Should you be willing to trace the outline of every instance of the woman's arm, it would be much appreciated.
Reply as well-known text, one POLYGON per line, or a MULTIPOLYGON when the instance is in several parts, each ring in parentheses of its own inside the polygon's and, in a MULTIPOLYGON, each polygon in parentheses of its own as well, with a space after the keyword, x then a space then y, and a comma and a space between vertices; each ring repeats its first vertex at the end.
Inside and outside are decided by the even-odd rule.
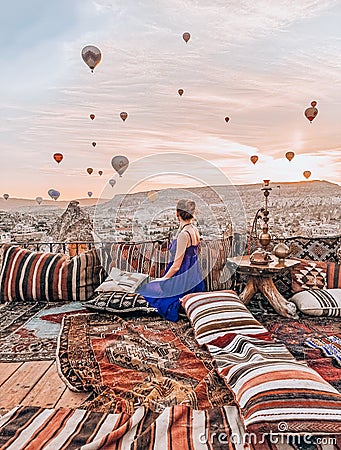
POLYGON ((188 240, 187 233, 183 232, 184 233, 180 233, 177 239, 177 243, 176 252, 175 256, 174 261, 167 273, 162 278, 163 280, 168 279, 175 275, 177 273, 181 266, 187 246, 188 240))

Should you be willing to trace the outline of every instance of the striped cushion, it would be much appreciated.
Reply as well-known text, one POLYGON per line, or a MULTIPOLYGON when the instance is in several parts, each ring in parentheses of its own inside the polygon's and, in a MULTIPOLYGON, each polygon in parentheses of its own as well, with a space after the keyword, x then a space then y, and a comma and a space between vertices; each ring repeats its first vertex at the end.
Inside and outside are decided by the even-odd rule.
POLYGON ((238 335, 233 333, 225 335, 226 344, 223 348, 209 344, 207 346, 210 353, 217 365, 218 369, 222 369, 235 364, 244 363, 266 359, 270 360, 277 359, 290 360, 294 361, 295 360, 293 356, 283 344, 269 341, 248 336, 238 335))
POLYGON ((196 340, 201 345, 206 344, 215 339, 228 333, 233 333, 247 335, 257 335, 261 333, 266 333, 267 331, 252 315, 241 301, 235 292, 231 291, 219 291, 210 293, 196 293, 185 296, 182 300, 182 304, 191 323, 194 329, 196 340))
POLYGON ((341 433, 341 395, 318 374, 312 369, 298 362, 279 360, 262 360, 251 362, 236 364, 220 371, 228 384, 232 389, 241 411, 246 428, 251 432, 258 432, 315 433, 321 433, 332 434, 341 433))
POLYGON ((341 289, 315 289, 300 292, 295 294, 290 300, 295 303, 298 309, 305 314, 315 316, 331 316, 336 317, 341 316, 341 289))
POLYGON ((101 278, 105 275, 97 256, 96 250, 90 250, 70 259, 66 255, 40 252, 33 252, 16 246, 7 245, 3 246, 3 263, 0 275, 0 302, 23 301, 57 301, 61 300, 76 301, 86 300, 93 294, 94 290, 101 282, 101 278))

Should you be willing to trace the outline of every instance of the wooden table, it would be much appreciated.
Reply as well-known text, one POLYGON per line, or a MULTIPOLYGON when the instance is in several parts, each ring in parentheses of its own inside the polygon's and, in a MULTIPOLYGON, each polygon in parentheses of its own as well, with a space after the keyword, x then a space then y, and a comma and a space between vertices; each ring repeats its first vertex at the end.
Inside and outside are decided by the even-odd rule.
POLYGON ((261 292, 277 312, 282 316, 292 318, 296 317, 296 308, 295 304, 286 300, 279 292, 273 280, 274 275, 282 272, 286 269, 291 268, 299 264, 299 261, 287 259, 283 262, 279 262, 278 258, 272 255, 271 256, 272 261, 265 265, 258 265, 250 263, 250 255, 245 256, 230 258, 227 261, 238 266, 237 269, 238 272, 249 276, 245 287, 243 291, 240 295, 241 300, 247 305, 257 292, 261 292))

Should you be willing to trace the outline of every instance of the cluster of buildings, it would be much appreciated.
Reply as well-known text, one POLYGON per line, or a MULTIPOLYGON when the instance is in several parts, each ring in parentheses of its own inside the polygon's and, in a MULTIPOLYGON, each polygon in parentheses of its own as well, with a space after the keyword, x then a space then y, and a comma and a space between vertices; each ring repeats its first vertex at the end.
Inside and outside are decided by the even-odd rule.
MULTIPOLYGON (((67 233, 70 238, 89 240, 89 230, 95 241, 109 242, 118 241, 139 241, 153 239, 163 239, 173 233, 178 228, 178 222, 175 214, 176 196, 184 195, 178 190, 174 193, 167 191, 163 196, 163 190, 151 201, 146 192, 116 196, 111 200, 93 207, 80 207, 78 202, 71 202, 67 213, 45 205, 38 210, 25 208, 13 211, 0 211, 0 242, 50 242, 53 237, 59 240, 67 233), (87 228, 86 233, 82 233, 82 228, 87 228)), ((269 219, 269 226, 272 236, 281 237, 300 235, 309 237, 316 236, 341 234, 341 186, 323 181, 302 183, 285 183, 274 185, 268 199, 269 219)), ((186 196, 190 195, 196 200, 198 208, 197 225, 203 238, 214 239, 235 231, 243 233, 250 231, 257 211, 264 205, 264 198, 260 185, 244 185, 235 187, 223 186, 213 189, 208 187, 187 189, 186 196)), ((258 230, 262 221, 258 220, 258 230)))

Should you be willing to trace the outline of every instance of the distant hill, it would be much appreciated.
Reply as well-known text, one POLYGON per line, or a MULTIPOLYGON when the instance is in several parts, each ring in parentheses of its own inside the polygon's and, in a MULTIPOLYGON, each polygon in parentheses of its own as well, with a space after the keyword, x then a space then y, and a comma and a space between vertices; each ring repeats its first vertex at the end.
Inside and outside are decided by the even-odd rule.
MULTIPOLYGON (((289 182, 271 182, 272 191, 271 196, 272 199, 279 196, 293 199, 298 198, 314 198, 312 197, 324 198, 326 203, 331 198, 341 196, 341 185, 323 180, 313 180, 311 181, 289 182)), ((43 200, 42 204, 38 205, 35 200, 31 199, 15 198, 10 198, 6 201, 1 196, 0 201, 0 210, 17 212, 23 212, 39 214, 45 210, 58 212, 66 209, 70 201, 63 201, 43 200)), ((84 198, 75 200, 79 201, 81 207, 93 207, 100 203, 104 208, 109 207, 123 199, 125 204, 130 203, 134 204, 147 196, 147 192, 138 192, 131 194, 118 194, 112 199, 84 198)), ((243 200, 245 196, 252 202, 262 203, 263 199, 261 191, 262 184, 245 184, 227 187, 225 186, 211 186, 219 194, 222 192, 226 193, 229 189, 236 189, 243 200)), ((200 187, 178 188, 174 187, 178 190, 185 189, 188 196, 188 190, 197 195, 205 197, 205 193, 212 190, 210 187, 200 187)), ((248 207, 248 201, 246 201, 246 207, 248 207)))
MULTIPOLYGON (((56 212, 60 210, 65 210, 69 204, 71 200, 64 201, 45 200, 39 206, 36 201, 32 199, 16 198, 10 198, 6 200, 1 197, 0 200, 0 210, 9 211, 33 212, 37 213, 42 212, 46 209, 50 210, 56 210, 56 212)), ((73 199, 79 201, 81 207, 87 207, 94 206, 98 203, 103 203, 109 200, 106 199, 89 198, 84 198, 80 199, 73 199)))

